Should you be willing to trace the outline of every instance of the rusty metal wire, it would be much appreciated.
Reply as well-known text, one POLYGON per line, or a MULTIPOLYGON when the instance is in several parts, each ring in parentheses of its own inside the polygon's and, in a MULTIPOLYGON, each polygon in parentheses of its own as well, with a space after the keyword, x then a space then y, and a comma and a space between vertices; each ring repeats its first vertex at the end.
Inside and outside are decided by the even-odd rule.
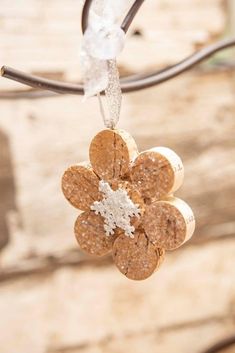
MULTIPOLYGON (((121 78, 121 88, 124 93, 132 92, 151 87, 167 81, 190 69, 196 65, 207 59, 211 56, 220 51, 230 47, 235 46, 235 38, 230 38, 218 42, 200 50, 176 64, 159 71, 155 71, 149 74, 139 74, 128 76, 124 78, 121 78)), ((17 81, 33 88, 46 90, 52 92, 44 92, 44 94, 40 95, 35 91, 19 91, 13 94, 19 98, 22 96, 24 98, 28 96, 37 98, 43 96, 54 96, 54 92, 62 94, 68 94, 83 95, 83 85, 80 83, 67 83, 59 81, 51 80, 28 74, 3 65, 1 69, 1 75, 6 78, 17 81)), ((145 0, 136 0, 123 21, 121 26, 125 32, 127 31, 134 18, 144 1, 145 0)), ((93 0, 86 0, 83 8, 82 17, 82 30, 84 31, 88 22, 89 10, 93 0)), ((3 97, 6 98, 11 96, 11 93, 4 92, 3 97)))

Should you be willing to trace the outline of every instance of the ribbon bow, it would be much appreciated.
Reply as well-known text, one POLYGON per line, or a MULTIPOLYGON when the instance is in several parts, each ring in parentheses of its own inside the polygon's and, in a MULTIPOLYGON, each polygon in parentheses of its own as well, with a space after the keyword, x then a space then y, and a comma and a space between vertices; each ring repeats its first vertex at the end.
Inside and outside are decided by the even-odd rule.
POLYGON ((85 97, 90 97, 95 95, 99 95, 100 92, 105 91, 109 113, 109 118, 105 118, 102 104, 101 109, 103 114, 105 125, 110 128, 114 127, 119 119, 121 103, 121 92, 119 80, 119 75, 116 63, 116 58, 122 50, 124 46, 125 33, 118 24, 118 20, 124 12, 131 1, 129 0, 102 0, 96 0, 91 8, 88 25, 83 37, 81 52, 81 66, 84 85, 84 91, 85 97))

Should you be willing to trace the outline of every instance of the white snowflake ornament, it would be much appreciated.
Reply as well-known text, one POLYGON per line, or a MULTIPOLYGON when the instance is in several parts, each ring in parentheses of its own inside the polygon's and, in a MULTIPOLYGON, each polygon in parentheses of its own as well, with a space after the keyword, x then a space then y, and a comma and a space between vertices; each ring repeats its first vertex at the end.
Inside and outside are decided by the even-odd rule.
POLYGON ((131 217, 140 217, 140 211, 137 204, 134 204, 128 195, 127 191, 121 188, 114 191, 106 181, 102 180, 99 183, 99 189, 104 195, 103 201, 95 201, 90 207, 96 214, 100 214, 104 219, 104 227, 107 236, 114 234, 114 229, 118 227, 122 229, 127 236, 134 238, 135 227, 130 224, 131 217))

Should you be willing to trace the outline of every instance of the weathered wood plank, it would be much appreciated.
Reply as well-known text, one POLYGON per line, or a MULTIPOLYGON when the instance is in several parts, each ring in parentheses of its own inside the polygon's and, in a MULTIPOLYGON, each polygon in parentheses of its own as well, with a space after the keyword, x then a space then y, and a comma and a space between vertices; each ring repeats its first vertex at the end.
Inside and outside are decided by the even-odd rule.
POLYGON ((194 347, 195 353, 215 340, 234 331, 235 282, 231 280, 235 275, 234 258, 235 244, 233 240, 226 242, 188 248, 179 253, 169 254, 164 266, 154 276, 143 282, 130 281, 116 272, 115 267, 103 268, 60 269, 52 274, 37 276, 1 284, 0 308, 1 314, 0 318, 1 342, 1 349, 8 353, 21 353, 30 352, 34 347, 36 352, 96 352, 100 351, 118 352, 136 349, 138 353, 145 345, 149 352, 162 351, 171 353, 174 345, 181 351, 185 353, 194 347))

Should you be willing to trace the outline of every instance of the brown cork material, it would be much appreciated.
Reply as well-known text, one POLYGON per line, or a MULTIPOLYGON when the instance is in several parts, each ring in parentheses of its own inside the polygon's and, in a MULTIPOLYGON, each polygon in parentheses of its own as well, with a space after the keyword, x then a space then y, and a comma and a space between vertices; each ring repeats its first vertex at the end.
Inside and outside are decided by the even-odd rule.
POLYGON ((173 197, 169 197, 162 201, 158 201, 154 203, 147 207, 145 213, 143 222, 143 226, 148 236, 150 241, 156 246, 162 247, 167 250, 172 250, 180 246, 191 237, 194 231, 195 227, 195 221, 192 210, 185 202, 180 199, 173 197))
POLYGON ((177 190, 181 185, 183 181, 183 177, 184 173, 182 162, 176 153, 169 149, 164 147, 157 147, 144 152, 140 153, 134 162, 132 167, 131 174, 131 180, 136 186, 139 190, 146 201, 149 202, 160 199, 162 197, 177 190))
POLYGON ((98 176, 105 181, 109 181, 114 179, 118 179, 123 177, 129 173, 130 163, 138 154, 137 147, 133 138, 126 132, 122 130, 111 130, 107 129, 100 132, 94 137, 91 143, 89 153, 91 164, 93 169, 98 176))
POLYGON ((115 241, 113 247, 113 258, 116 265, 120 271, 122 273, 128 278, 134 280, 143 280, 147 278, 159 267, 163 260, 164 256, 164 250, 156 248, 153 246, 144 232, 140 230, 135 232, 134 239, 121 234, 115 241))
POLYGON ((83 163, 84 164, 80 164, 72 166, 66 170, 62 178, 62 190, 67 200, 75 207, 81 210, 86 211, 90 209, 90 205, 96 200, 100 200, 101 196, 98 190, 99 180, 95 173, 93 172, 88 163, 87 164, 83 163))
POLYGON ((62 189, 65 196, 70 203, 84 212, 78 217, 74 227, 77 240, 81 248, 86 252, 92 255, 102 256, 113 251, 114 262, 121 272, 131 279, 138 280, 146 279, 159 267, 163 260, 165 250, 173 250, 181 245, 192 236, 195 226, 195 221, 191 208, 183 201, 172 196, 181 185, 183 180, 184 171, 181 159, 170 148, 160 147, 154 148, 139 154, 134 140, 128 133, 121 130, 112 130, 106 129, 97 134, 92 141, 90 147, 90 158, 91 164, 81 164, 70 167, 64 174, 62 180, 62 189))
POLYGON ((103 218, 99 215, 96 215, 94 212, 90 211, 89 212, 85 212, 80 215, 76 220, 74 229, 76 238, 81 248, 87 253, 98 256, 102 256, 108 254, 112 250, 112 246, 115 239, 115 235, 113 236, 108 236, 105 234, 103 218))

